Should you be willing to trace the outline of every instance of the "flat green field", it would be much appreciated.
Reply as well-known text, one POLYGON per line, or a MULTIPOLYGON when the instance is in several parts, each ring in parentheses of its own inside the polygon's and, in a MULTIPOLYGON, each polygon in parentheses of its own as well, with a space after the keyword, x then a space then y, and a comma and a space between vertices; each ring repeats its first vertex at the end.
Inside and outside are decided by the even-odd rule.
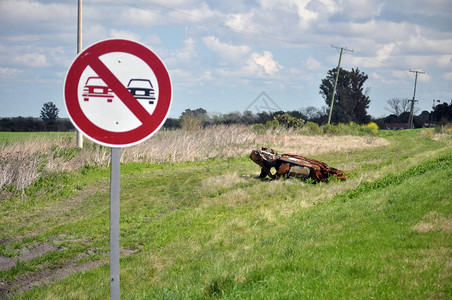
POLYGON ((8 143, 22 141, 33 138, 41 138, 46 137, 44 138, 53 137, 68 137, 74 135, 74 133, 70 132, 0 132, 0 145, 3 145, 8 143))
MULTIPOLYGON (((296 179, 275 180, 259 179, 259 167, 246 157, 168 164, 130 163, 121 165, 121 299, 415 299, 452 299, 452 139, 450 135, 437 136, 416 130, 379 133, 389 143, 384 146, 338 153, 332 152, 309 156, 343 170, 349 180, 315 184, 296 179)), ((0 210, 0 298, 25 299, 109 299, 109 168, 92 166, 40 178, 21 195, 1 200, 0 210)))

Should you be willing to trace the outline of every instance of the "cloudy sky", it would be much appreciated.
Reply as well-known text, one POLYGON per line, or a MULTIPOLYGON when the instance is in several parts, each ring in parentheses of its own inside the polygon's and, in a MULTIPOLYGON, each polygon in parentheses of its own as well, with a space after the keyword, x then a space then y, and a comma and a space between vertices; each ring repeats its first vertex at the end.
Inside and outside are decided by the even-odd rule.
MULTIPOLYGON (((245 0, 223 1, 192 0, 83 0, 83 48, 107 38, 124 38, 137 41, 151 48, 165 63, 172 79, 174 94, 170 117, 177 117, 187 108, 195 109, 201 107, 210 112, 244 111, 263 91, 283 110, 294 110, 309 106, 322 107, 325 103, 319 92, 319 85, 329 69, 336 68, 340 54, 332 45, 355 50, 343 54, 341 66, 346 69, 358 68, 369 76, 366 83, 371 101, 369 112, 374 117, 387 116, 386 101, 392 98, 413 98, 414 74, 408 70, 423 70, 426 74, 419 75, 416 96, 420 110, 431 110, 433 98, 451 103, 452 95, 452 1, 448 0, 245 0)), ((67 70, 76 56, 77 0, 0 0, 0 117, 27 116, 38 117, 43 103, 53 101, 60 110, 60 117, 67 117, 62 94, 64 80, 67 70)))

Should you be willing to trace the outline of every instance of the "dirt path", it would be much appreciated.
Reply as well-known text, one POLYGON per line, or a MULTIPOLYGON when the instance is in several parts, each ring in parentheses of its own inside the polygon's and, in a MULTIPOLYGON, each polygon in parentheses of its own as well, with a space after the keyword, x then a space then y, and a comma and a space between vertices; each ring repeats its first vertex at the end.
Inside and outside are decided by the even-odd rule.
MULTIPOLYGON (((74 258, 66 261, 60 266, 56 268, 46 264, 38 265, 36 270, 23 273, 11 280, 6 278, 0 278, 0 299, 6 299, 35 287, 44 286, 53 282, 59 281, 75 273, 89 270, 100 266, 108 262, 108 253, 103 253, 105 257, 99 260, 86 261, 86 258, 94 254, 99 254, 98 250, 94 248, 90 248, 86 251, 79 254, 74 258), (82 258, 84 262, 81 262, 82 258)), ((64 251, 66 247, 59 247, 51 243, 36 243, 30 248, 26 247, 15 252, 21 253, 15 257, 8 257, 0 254, 0 271, 6 271, 16 267, 17 263, 28 262, 48 254, 60 251, 64 251)), ((121 249, 121 257, 125 257, 137 252, 130 249, 121 249)), ((7 241, 3 240, 0 243, 4 245, 12 242, 16 240, 7 241)))

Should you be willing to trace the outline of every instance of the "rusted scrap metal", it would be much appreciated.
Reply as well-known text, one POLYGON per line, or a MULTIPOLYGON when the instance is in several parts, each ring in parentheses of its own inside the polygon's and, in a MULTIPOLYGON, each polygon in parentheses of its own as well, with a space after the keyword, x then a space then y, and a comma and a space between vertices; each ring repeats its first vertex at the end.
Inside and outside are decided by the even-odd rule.
POLYGON ((262 148, 260 149, 252 150, 250 157, 253 161, 261 167, 261 172, 259 176, 261 178, 268 176, 273 179, 279 178, 283 176, 299 178, 311 178, 317 182, 327 182, 329 177, 332 176, 340 180, 347 180, 343 175, 343 171, 328 166, 326 163, 304 157, 299 155, 287 154, 278 155, 273 149, 267 148, 262 148), (270 172, 273 167, 277 171, 273 174, 270 172))

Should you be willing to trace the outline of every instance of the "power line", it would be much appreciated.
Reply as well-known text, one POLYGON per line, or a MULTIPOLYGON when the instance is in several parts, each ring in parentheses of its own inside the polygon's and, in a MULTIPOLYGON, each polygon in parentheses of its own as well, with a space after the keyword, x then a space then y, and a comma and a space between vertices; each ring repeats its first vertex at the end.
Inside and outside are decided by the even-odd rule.
MULTIPOLYGON (((270 40, 278 42, 283 42, 296 45, 306 45, 306 41, 298 40, 292 40, 273 36, 266 33, 251 30, 247 30, 241 27, 235 26, 231 24, 225 25, 221 23, 205 20, 201 20, 199 17, 181 10, 176 9, 165 6, 152 1, 136 0, 145 6, 142 6, 121 0, 113 0, 116 2, 128 6, 147 11, 151 13, 174 19, 180 21, 186 22, 203 27, 207 29, 211 29, 214 27, 218 30, 225 32, 229 32, 243 34, 253 37, 259 37, 266 40, 270 40), (152 5, 168 11, 174 12, 182 16, 177 16, 173 14, 165 14, 158 10, 153 9, 152 5)), ((313 42, 312 41, 308 44, 320 45, 325 46, 325 43, 313 42)))

